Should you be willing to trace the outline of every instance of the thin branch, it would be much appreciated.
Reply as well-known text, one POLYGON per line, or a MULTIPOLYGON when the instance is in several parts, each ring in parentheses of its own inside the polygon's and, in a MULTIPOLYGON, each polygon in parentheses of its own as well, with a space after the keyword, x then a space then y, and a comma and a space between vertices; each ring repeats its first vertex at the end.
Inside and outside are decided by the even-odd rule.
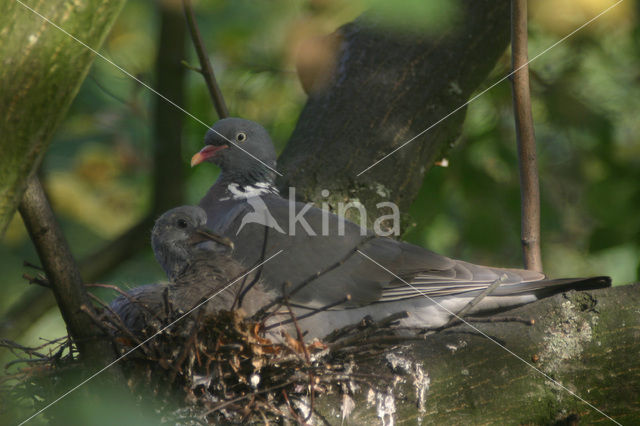
POLYGON ((350 301, 351 297, 348 293, 344 298, 338 301, 329 304, 322 307, 313 309, 309 312, 298 316, 291 316, 291 318, 275 323, 270 324, 264 328, 265 331, 288 324, 297 320, 301 320, 312 316, 317 314, 328 310, 336 306, 341 305, 350 301))
POLYGON ((486 297, 492 293, 498 286, 504 282, 506 278, 506 274, 504 274, 497 279, 486 288, 459 311, 456 315, 452 315, 450 319, 441 329, 445 329, 450 327, 459 322, 462 322, 462 318, 474 307, 481 301, 486 297))
MULTIPOLYGON (((391 326, 398 321, 408 317, 408 313, 405 311, 401 311, 388 316, 376 322, 368 322, 364 324, 364 328, 353 335, 349 337, 343 337, 347 333, 359 327, 356 324, 347 326, 340 330, 336 330, 327 337, 324 341, 333 341, 334 343, 329 344, 330 350, 334 352, 342 348, 369 341, 371 336, 378 331, 391 326)), ((408 336, 402 336, 406 338, 408 336)))
MULTIPOLYGON (((263 242, 261 252, 261 256, 259 260, 259 267, 255 275, 249 285, 245 287, 245 281, 243 281, 240 291, 236 294, 236 297, 232 305, 232 308, 236 308, 236 302, 239 309, 240 307, 241 309, 243 300, 246 295, 258 282, 261 276, 265 259, 268 239, 269 227, 265 226, 263 242)), ((244 278, 246 279, 248 276, 244 278)))
POLYGON ((55 218, 38 177, 33 175, 27 182, 27 187, 19 206, 20 213, 43 266, 64 320, 77 345, 81 356, 92 362, 99 362, 112 361, 114 353, 108 342, 101 337, 101 332, 88 316, 80 312, 82 306, 91 306, 89 297, 83 285, 79 270, 64 236, 55 218))
MULTIPOLYGON (((375 236, 371 235, 364 238, 342 258, 333 264, 328 266, 324 270, 316 272, 298 284, 292 291, 286 295, 290 298, 309 284, 324 275, 329 273, 342 265, 346 262, 360 249, 375 236)), ((260 310, 253 315, 253 318, 259 321, 263 321, 280 309, 285 298, 281 296, 275 299, 261 308, 260 310), (277 306, 273 311, 269 312, 269 309, 277 305, 277 306)))
POLYGON ((197 24, 194 12, 190 0, 183 0, 183 7, 186 20, 201 67, 200 72, 203 76, 210 95, 220 119, 230 116, 221 91, 217 83, 213 69, 205 49, 197 24))
POLYGON ((51 289, 51 287, 47 279, 42 277, 36 277, 29 275, 31 274, 23 273, 23 278, 27 280, 30 284, 36 284, 44 288, 51 289))
POLYGON ((535 138, 531 108, 527 47, 527 0, 512 0, 511 7, 512 70, 520 69, 512 75, 513 100, 520 169, 521 197, 521 239, 525 268, 542 272, 542 265, 540 245, 540 205, 539 182, 537 166, 535 138))

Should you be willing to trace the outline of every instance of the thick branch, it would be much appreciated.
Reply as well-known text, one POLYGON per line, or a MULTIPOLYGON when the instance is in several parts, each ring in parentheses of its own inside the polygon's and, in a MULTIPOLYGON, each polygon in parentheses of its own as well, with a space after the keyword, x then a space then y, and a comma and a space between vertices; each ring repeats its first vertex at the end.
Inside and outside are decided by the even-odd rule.
POLYGON ((435 35, 395 34, 376 26, 366 19, 360 19, 343 27, 328 43, 333 44, 338 38, 337 62, 332 80, 327 88, 310 96, 289 142, 279 160, 279 169, 286 176, 278 183, 281 190, 294 185, 300 197, 312 201, 327 201, 331 204, 357 198, 371 212, 377 211, 376 203, 383 201, 394 201, 403 212, 408 209, 418 192, 426 172, 450 147, 460 134, 466 108, 461 109, 359 177, 357 175, 373 163, 443 118, 464 104, 487 76, 503 53, 509 41, 509 0, 467 0, 460 2, 460 13, 447 27, 446 33, 435 35), (321 189, 328 189, 331 193, 328 200, 321 196, 321 189))
POLYGON ((56 221, 43 189, 37 177, 33 176, 29 180, 22 200, 19 206, 20 213, 35 246, 63 317, 70 333, 77 343, 81 356, 91 361, 108 361, 112 359, 113 351, 107 342, 99 338, 100 332, 87 316, 81 312, 81 307, 85 306, 90 310, 92 305, 83 286, 80 274, 67 243, 56 221))
POLYGON ((538 171, 537 167, 535 137, 531 107, 527 47, 527 0, 512 0, 511 20, 512 58, 512 69, 514 73, 512 77, 514 110, 520 170, 521 196, 521 238, 525 268, 542 271, 542 265, 540 245, 540 201, 538 171))
POLYGON ((203 76, 211 98, 214 104, 220 119, 230 116, 223 96, 216 79, 213 68, 210 62, 198 28, 197 23, 190 0, 183 0, 184 13, 194 46, 196 52, 201 66, 201 73, 203 76))
MULTIPOLYGON (((529 326, 512 322, 472 323, 479 329, 549 377, 561 384, 622 424, 634 424, 640 416, 640 378, 637 355, 640 350, 640 317, 636 311, 640 301, 640 283, 599 290, 561 294, 497 315, 501 317, 515 316, 535 319, 535 325, 529 326)), ((402 375, 405 380, 390 386, 395 402, 395 418, 398 423, 418 424, 577 424, 612 423, 603 415, 552 382, 546 377, 467 325, 461 325, 419 341, 410 341, 387 348, 387 353, 410 360, 421 367, 429 380, 422 414, 417 407, 415 378, 411 373, 402 375)), ((383 354, 356 357, 357 373, 380 376, 391 371, 389 359, 383 354)), ((376 408, 367 404, 367 388, 355 398, 356 408, 350 417, 354 424, 379 424, 376 408)), ((340 408, 340 401, 321 397, 316 404, 326 417, 340 408)))

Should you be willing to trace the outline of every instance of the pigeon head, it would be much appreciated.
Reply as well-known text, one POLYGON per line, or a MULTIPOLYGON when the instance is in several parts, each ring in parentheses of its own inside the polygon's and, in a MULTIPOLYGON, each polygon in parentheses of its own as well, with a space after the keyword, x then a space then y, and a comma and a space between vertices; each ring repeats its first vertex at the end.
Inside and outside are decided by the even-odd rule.
POLYGON ((223 176, 230 180, 242 184, 250 184, 258 182, 265 182, 272 183, 275 177, 273 170, 276 164, 276 153, 268 132, 260 125, 254 122, 239 118, 225 118, 215 123, 206 133, 204 143, 205 147, 191 158, 191 167, 206 161, 213 163, 221 167, 223 176))
POLYGON ((156 259, 170 279, 173 280, 178 277, 196 260, 200 258, 208 258, 218 255, 229 255, 233 249, 233 243, 227 238, 213 233, 205 227, 207 219, 206 213, 202 208, 195 206, 182 206, 167 211, 157 219, 152 232, 152 246, 156 259))

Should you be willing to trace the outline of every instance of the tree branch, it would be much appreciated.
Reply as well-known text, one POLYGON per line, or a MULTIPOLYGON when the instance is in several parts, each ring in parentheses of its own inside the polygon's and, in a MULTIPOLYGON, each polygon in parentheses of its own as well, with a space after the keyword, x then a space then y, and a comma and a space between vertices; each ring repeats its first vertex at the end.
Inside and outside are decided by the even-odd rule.
MULTIPOLYGON (((515 316, 535 319, 535 325, 524 325, 512 322, 494 322, 472 325, 496 341, 490 340, 465 324, 428 336, 421 341, 412 337, 403 341, 401 336, 374 338, 370 341, 363 339, 359 346, 378 342, 386 350, 370 356, 356 356, 357 373, 381 375, 391 370, 388 354, 422 368, 427 384, 422 412, 416 397, 420 376, 406 370, 400 375, 404 380, 390 380, 390 393, 395 403, 394 418, 400 424, 556 424, 591 424, 608 420, 602 414, 569 393, 567 388, 622 424, 634 424, 640 415, 640 378, 637 359, 640 343, 637 335, 640 328, 640 317, 636 312, 640 302, 640 283, 590 291, 572 291, 547 298, 495 316, 494 320, 515 316), (565 389, 552 382, 550 378, 562 385, 565 389)), ((367 403, 367 387, 354 396, 355 407, 350 417, 358 424, 380 424, 376 408, 367 403)), ((318 409, 324 416, 335 412, 340 400, 324 397, 317 400, 318 409)))
POLYGON ((197 23, 190 0, 183 0, 183 7, 186 20, 191 36, 201 67, 200 72, 204 78, 208 90, 217 112, 220 119, 228 117, 229 113, 221 91, 215 77, 214 71, 209 59, 197 25, 197 23))
POLYGON ((92 362, 100 362, 111 361, 113 357, 113 351, 110 345, 100 337, 101 332, 80 309, 84 306, 91 311, 92 305, 83 285, 79 270, 74 260, 68 245, 53 214, 52 210, 37 176, 32 176, 29 180, 21 202, 19 206, 19 211, 27 228, 52 288, 57 302, 70 334, 76 342, 80 353, 83 358, 92 362))
MULTIPOLYGON (((448 24, 446 31, 439 34, 411 35, 383 31, 364 17, 344 26, 328 42, 336 45, 337 59, 333 77, 323 90, 311 93, 289 142, 277 162, 284 175, 277 185, 285 195, 289 186, 296 187, 296 194, 306 201, 326 202, 333 207, 339 202, 357 199, 371 212, 378 211, 377 202, 393 201, 401 211, 408 211, 422 184, 425 173, 453 144, 460 134, 466 109, 461 107, 484 81, 509 43, 509 0, 462 0, 457 18, 448 24), (360 176, 361 171, 427 129, 429 130, 360 176), (320 196, 323 189, 329 190, 331 195, 327 198, 320 196)), ((347 217, 357 221, 359 217, 347 217)))
POLYGON ((513 101, 518 149, 521 190, 521 239, 525 268, 543 272, 540 245, 540 198, 534 129, 531 108, 527 47, 528 36, 527 31, 527 0, 511 0, 511 9, 512 71, 513 101))

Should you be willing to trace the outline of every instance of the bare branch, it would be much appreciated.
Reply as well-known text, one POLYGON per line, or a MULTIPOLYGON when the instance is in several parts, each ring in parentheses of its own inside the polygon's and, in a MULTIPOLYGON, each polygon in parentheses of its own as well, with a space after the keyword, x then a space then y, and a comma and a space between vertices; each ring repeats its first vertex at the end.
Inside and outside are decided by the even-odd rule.
POLYGON ((512 80, 513 92, 513 100, 520 169, 521 195, 521 239, 525 268, 542 272, 542 265, 540 245, 540 201, 535 139, 532 115, 529 83, 527 47, 527 0, 512 0, 511 7, 512 68, 514 72, 512 80))
POLYGON ((27 187, 19 207, 19 211, 35 247, 48 279, 63 317, 70 333, 76 342, 81 356, 92 362, 99 362, 110 361, 113 357, 113 351, 107 341, 100 337, 101 333, 89 317, 81 312, 81 306, 91 307, 90 300, 83 285, 79 270, 72 255, 66 240, 60 229, 40 182, 37 176, 32 176, 27 183, 27 187))
POLYGON ((466 305, 455 315, 452 315, 450 319, 441 329, 446 329, 459 322, 461 322, 461 319, 474 307, 481 301, 486 297, 492 293, 497 287, 505 281, 506 274, 504 274, 497 279, 466 305))
POLYGON ((218 114, 219 118, 225 118, 230 116, 221 91, 217 83, 213 69, 209 59, 200 34, 190 0, 183 0, 184 13, 191 36, 201 67, 199 71, 203 76, 207 87, 218 114))

